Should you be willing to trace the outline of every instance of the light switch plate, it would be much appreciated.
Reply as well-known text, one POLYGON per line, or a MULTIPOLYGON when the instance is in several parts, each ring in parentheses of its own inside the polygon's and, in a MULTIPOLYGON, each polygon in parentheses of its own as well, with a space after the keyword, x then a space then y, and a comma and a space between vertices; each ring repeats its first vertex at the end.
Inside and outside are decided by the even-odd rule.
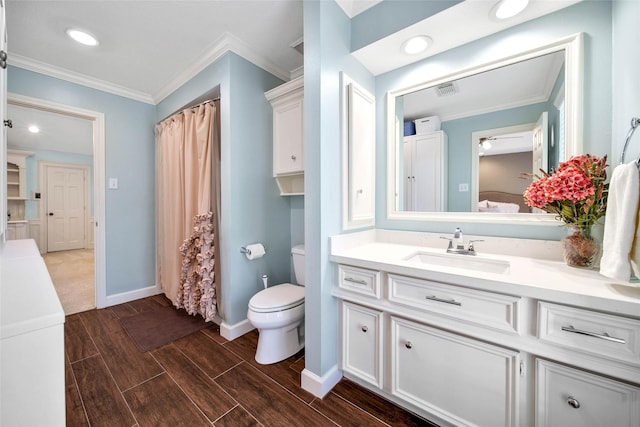
POLYGON ((109 189, 118 189, 118 179, 116 178, 109 178, 109 189))
POLYGON ((460 184, 459 185, 459 192, 468 192, 469 190, 469 188, 468 183, 462 183, 460 184))

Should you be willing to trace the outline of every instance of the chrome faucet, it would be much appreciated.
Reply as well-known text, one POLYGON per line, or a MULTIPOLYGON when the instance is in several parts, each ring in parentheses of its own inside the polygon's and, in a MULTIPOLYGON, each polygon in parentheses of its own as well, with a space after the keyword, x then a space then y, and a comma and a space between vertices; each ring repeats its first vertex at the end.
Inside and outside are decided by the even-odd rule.
POLYGON ((453 241, 453 246, 454 246, 456 250, 464 250, 464 240, 463 236, 462 231, 459 227, 457 227, 454 232, 453 241))
POLYGON ((476 242, 484 240, 470 240, 468 246, 465 250, 464 243, 464 239, 462 231, 458 226, 454 232, 453 238, 440 237, 444 239, 449 240, 449 243, 446 252, 451 253, 466 255, 477 255, 473 243, 476 242))

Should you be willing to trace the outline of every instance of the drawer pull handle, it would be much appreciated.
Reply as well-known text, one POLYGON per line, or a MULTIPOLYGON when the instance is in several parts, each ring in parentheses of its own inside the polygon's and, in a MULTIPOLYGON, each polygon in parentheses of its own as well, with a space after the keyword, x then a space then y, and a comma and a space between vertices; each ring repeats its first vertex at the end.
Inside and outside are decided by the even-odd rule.
POLYGON ((580 403, 578 400, 571 396, 569 396, 567 400, 567 403, 572 407, 576 409, 580 408, 580 403))
POLYGON ((345 280, 343 281, 350 282, 365 285, 367 285, 367 283, 365 280, 361 279, 355 279, 351 277, 347 277, 343 279, 345 280))
POLYGON ((569 326, 562 326, 560 330, 564 331, 584 335, 609 341, 621 344, 625 344, 626 343, 625 339, 621 338, 613 337, 606 333, 606 332, 601 334, 593 332, 577 329, 571 325, 569 326))
POLYGON ((430 300, 444 303, 460 306, 463 304, 453 299, 445 299, 439 298, 435 296, 431 295, 432 296, 426 296, 425 298, 428 300, 430 300))
POLYGON ((362 332, 366 333, 368 331, 368 327, 366 326, 362 326, 361 328, 362 332))
POLYGON ((405 343, 405 347, 408 349, 411 349, 413 345, 412 344, 410 341, 408 341, 405 343))

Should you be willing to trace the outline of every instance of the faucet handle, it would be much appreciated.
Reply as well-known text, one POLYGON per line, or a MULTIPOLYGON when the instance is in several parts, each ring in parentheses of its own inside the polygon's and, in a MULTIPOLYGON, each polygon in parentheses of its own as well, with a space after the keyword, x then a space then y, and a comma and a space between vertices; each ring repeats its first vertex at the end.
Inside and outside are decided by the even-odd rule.
POLYGON ((471 240, 469 241, 468 250, 470 252, 475 252, 475 249, 473 243, 476 242, 481 242, 485 241, 481 239, 477 239, 475 240, 471 240))

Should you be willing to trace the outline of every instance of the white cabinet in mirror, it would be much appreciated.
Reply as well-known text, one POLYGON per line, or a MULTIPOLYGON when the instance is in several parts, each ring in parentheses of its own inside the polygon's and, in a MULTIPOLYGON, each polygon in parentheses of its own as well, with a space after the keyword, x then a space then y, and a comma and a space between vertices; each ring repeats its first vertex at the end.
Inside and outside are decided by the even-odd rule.
POLYGON ((558 163, 582 152, 582 112, 583 34, 579 33, 502 58, 497 52, 480 64, 406 87, 387 92, 387 218, 393 220, 411 220, 495 223, 557 223, 553 215, 533 212, 523 202, 522 194, 531 181, 531 174, 557 167, 558 163), (403 146, 406 138, 403 123, 429 116, 439 116, 441 129, 448 135, 448 154, 440 177, 433 181, 434 185, 449 182, 444 190, 447 203, 441 207, 415 208, 406 203, 406 166, 403 146), (487 199, 492 206, 481 206, 487 199), (496 174, 496 168, 502 168, 503 172, 496 174), (484 174, 490 168, 493 175, 484 174), (494 210, 495 206, 507 208, 494 210))

